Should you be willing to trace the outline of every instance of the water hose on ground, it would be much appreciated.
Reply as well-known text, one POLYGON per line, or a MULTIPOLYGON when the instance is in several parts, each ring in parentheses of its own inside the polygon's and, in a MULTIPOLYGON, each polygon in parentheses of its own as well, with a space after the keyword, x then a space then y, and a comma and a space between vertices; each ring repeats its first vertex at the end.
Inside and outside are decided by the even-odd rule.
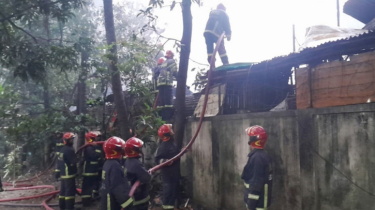
MULTIPOLYGON (((210 69, 208 72, 208 80, 206 85, 204 102, 200 117, 199 123, 196 131, 194 135, 188 144, 182 149, 180 153, 171 159, 154 167, 149 170, 150 174, 162 168, 163 167, 168 165, 179 159, 192 145, 195 141, 200 131, 205 113, 207 105, 211 76, 212 72, 215 67, 215 57, 221 43, 225 35, 225 33, 223 33, 218 40, 210 62, 210 69)), ((129 196, 132 197, 135 191, 138 187, 140 185, 140 181, 137 181, 132 187, 130 191, 129 196)))

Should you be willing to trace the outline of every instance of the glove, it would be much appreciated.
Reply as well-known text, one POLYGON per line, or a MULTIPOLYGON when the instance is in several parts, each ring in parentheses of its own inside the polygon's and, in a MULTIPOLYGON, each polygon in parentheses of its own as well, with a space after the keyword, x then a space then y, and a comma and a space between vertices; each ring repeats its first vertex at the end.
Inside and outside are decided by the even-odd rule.
POLYGON ((230 41, 231 39, 231 35, 227 35, 227 40, 230 41))

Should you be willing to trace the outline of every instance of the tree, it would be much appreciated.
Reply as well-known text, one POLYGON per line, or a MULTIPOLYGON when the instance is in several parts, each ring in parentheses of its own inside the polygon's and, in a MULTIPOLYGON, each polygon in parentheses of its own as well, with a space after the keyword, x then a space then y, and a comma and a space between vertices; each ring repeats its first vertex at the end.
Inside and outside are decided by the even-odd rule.
POLYGON ((175 136, 177 140, 177 144, 178 148, 182 148, 184 134, 184 130, 186 118, 185 113, 185 96, 188 67, 189 62, 191 45, 192 31, 192 23, 191 4, 191 0, 183 0, 181 6, 182 6, 183 28, 183 34, 181 42, 181 48, 179 68, 178 76, 177 80, 176 99, 176 105, 175 128, 176 131, 175 136))
POLYGON ((124 138, 130 137, 130 135, 128 127, 129 125, 127 121, 127 109, 122 89, 121 76, 117 66, 118 61, 117 52, 117 47, 115 31, 113 12, 113 4, 112 0, 103 0, 104 6, 104 13, 106 33, 106 39, 109 46, 109 50, 110 54, 108 55, 109 61, 109 68, 111 72, 112 76, 112 88, 114 95, 116 108, 118 115, 121 137, 124 138))

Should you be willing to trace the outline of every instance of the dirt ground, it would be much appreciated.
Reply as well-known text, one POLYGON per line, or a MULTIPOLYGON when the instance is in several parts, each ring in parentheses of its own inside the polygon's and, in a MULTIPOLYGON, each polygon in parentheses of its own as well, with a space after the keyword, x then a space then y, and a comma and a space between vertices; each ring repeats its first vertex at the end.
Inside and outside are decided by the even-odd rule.
MULTIPOLYGON (((49 189, 23 190, 21 191, 6 191, 6 189, 10 187, 5 187, 5 191, 0 193, 0 199, 17 198, 21 197, 25 197, 35 195, 46 193, 52 191, 49 189)), ((52 170, 51 172, 36 179, 26 184, 33 184, 34 186, 39 185, 51 185, 55 186, 58 191, 60 182, 53 181, 52 176, 52 170)), ((42 207, 16 207, 4 206, 0 202, 0 210, 34 210, 45 209, 42 207)), ((42 198, 11 202, 6 203, 19 204, 41 204, 47 197, 42 198)), ((189 205, 185 208, 180 207, 180 210, 204 210, 203 208, 197 207, 189 200, 189 205)), ((150 206, 150 210, 162 210, 160 199, 156 198, 153 203, 157 204, 151 208, 150 206)), ((99 201, 95 201, 90 209, 91 210, 99 210, 99 201)), ((57 196, 47 203, 51 204, 57 204, 58 202, 57 196)), ((81 204, 76 205, 76 210, 81 209, 81 204)), ((76 202, 80 202, 80 198, 77 194, 76 198, 76 202)), ((58 207, 52 207, 53 209, 58 210, 58 207)), ((185 204, 186 200, 182 202, 185 204)))

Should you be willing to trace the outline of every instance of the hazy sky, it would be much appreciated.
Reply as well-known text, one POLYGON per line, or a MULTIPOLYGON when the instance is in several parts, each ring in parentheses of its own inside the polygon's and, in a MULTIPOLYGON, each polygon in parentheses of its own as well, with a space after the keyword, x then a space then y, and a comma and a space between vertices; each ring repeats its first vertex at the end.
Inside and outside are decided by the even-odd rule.
MULTIPOLYGON (((228 0, 204 0, 202 8, 195 4, 192 5, 193 25, 193 31, 191 51, 191 58, 206 65, 207 59, 205 42, 203 34, 210 10, 216 8, 217 3, 222 3, 226 6, 232 28, 232 40, 225 43, 230 63, 243 62, 257 62, 292 52, 292 25, 296 24, 296 33, 299 43, 303 44, 306 28, 317 25, 337 26, 336 0, 228 0)), ((178 4, 173 11, 169 11, 169 7, 154 9, 159 18, 158 23, 160 27, 165 27, 166 31, 162 34, 167 37, 171 37, 180 40, 182 36, 182 20, 181 7, 178 4)), ((342 13, 344 3, 348 0, 340 0, 341 8, 341 27, 346 28, 362 28, 363 24, 353 18, 342 13)), ((195 78, 195 72, 188 72, 188 85, 192 84, 195 78)), ((137 0, 137 2, 144 4, 146 9, 149 0, 137 0)), ((196 67, 198 65, 190 61, 189 69, 196 67)), ((168 0, 164 0, 166 5, 170 5, 172 1, 168 0)), ((220 59, 217 59, 217 65, 221 65, 220 59)), ((170 43, 167 48, 172 47, 174 43, 170 43)), ((114 2, 119 2, 122 0, 114 0, 114 2)))

